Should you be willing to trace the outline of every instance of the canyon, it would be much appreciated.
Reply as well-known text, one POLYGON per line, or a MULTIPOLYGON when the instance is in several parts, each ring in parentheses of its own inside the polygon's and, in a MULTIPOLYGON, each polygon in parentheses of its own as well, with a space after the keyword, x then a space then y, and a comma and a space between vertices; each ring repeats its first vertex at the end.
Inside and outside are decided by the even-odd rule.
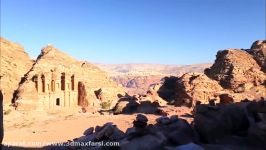
MULTIPOLYGON (((266 105, 265 101, 266 95, 266 40, 255 41, 248 49, 225 49, 217 52, 216 59, 213 64, 203 64, 182 66, 174 65, 144 64, 123 64, 117 65, 95 64, 73 58, 59 49, 51 45, 44 46, 36 59, 32 60, 21 45, 12 42, 1 37, 1 72, 0 77, 3 96, 3 105, 5 136, 4 143, 14 140, 21 140, 30 141, 44 137, 45 141, 55 140, 61 142, 117 141, 121 144, 119 149, 177 149, 181 147, 203 149, 265 149, 266 105)), ((42 149, 56 149, 59 147, 47 146, 42 149)), ((90 149, 104 149, 104 147, 90 147, 90 149)), ((82 149, 78 146, 73 146, 72 149, 82 149)))
POLYGON ((185 65, 173 65, 151 64, 96 64, 97 66, 108 73, 111 79, 120 84, 124 87, 127 93, 131 95, 141 94, 145 94, 147 89, 153 84, 156 84, 164 82, 164 78, 166 77, 175 76, 181 76, 182 74, 189 73, 203 73, 205 69, 211 66, 210 62, 205 64, 185 65))

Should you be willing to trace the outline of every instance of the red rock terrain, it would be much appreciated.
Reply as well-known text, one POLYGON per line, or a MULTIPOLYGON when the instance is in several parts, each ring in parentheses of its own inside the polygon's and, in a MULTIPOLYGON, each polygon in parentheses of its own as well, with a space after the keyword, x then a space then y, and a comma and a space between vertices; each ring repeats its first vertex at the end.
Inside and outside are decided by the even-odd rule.
POLYGON ((215 62, 211 67, 205 70, 205 74, 201 74, 195 73, 185 74, 180 77, 176 77, 168 78, 162 85, 158 92, 161 97, 168 101, 174 101, 177 106, 185 105, 187 106, 191 106, 195 105, 197 101, 204 103, 209 103, 209 101, 215 101, 216 103, 233 102, 239 102, 244 99, 255 100, 259 100, 266 97, 266 74, 263 68, 265 60, 265 50, 266 42, 264 41, 255 41, 250 49, 229 49, 218 51, 215 62))
POLYGON ((111 79, 112 79, 119 84, 121 84, 126 90, 129 95, 144 94, 146 94, 146 92, 150 85, 158 83, 161 83, 163 79, 166 76, 161 75, 157 75, 143 76, 138 76, 127 75, 123 76, 112 76, 111 79))
MULTIPOLYGON (((190 124, 185 120, 175 115, 170 116, 168 110, 175 112, 176 111, 168 106, 161 108, 159 113, 164 116, 157 118, 155 124, 148 124, 149 119, 144 115, 138 114, 132 123, 133 127, 127 129, 125 133, 112 123, 107 123, 102 126, 88 128, 81 137, 73 139, 73 142, 106 141, 115 141, 119 142, 119 149, 130 150, 144 149, 149 150, 165 149, 176 150, 195 149, 199 150, 226 149, 244 149, 251 150, 255 149, 262 150, 266 148, 265 141, 266 143, 266 111, 265 90, 266 92, 264 66, 265 58, 260 55, 258 60, 258 54, 265 54, 264 46, 266 45, 266 41, 255 42, 249 50, 229 49, 218 52, 216 60, 214 64, 210 68, 205 70, 205 74, 191 73, 184 74, 180 77, 167 77, 162 85, 158 84, 149 89, 144 97, 125 97, 121 99, 114 111, 118 111, 128 114, 136 112, 143 113, 157 112, 156 107, 160 107, 158 95, 165 98, 173 98, 176 106, 185 105, 194 108, 192 114, 184 114, 180 116, 193 117, 194 121, 190 124), (149 104, 145 103, 146 107, 144 112, 143 109, 138 109, 142 104, 145 99, 149 100, 149 104), (259 47, 254 45, 259 44, 259 47)), ((73 149, 78 149, 78 146, 74 146, 73 149)), ((176 109, 181 107, 172 107, 176 109)))
MULTIPOLYGON (((50 86, 46 86, 47 93, 42 91, 40 95, 35 83, 36 75, 42 75, 51 80, 44 80, 52 86, 53 79, 56 79, 63 89, 59 90, 59 95, 67 93, 82 93, 77 99, 82 99, 81 103, 92 103, 95 108, 97 102, 111 99, 116 103, 113 109, 108 110, 104 109, 98 112, 103 115, 101 119, 89 118, 94 115, 87 113, 80 113, 76 118, 71 115, 65 117, 65 120, 58 120, 59 127, 54 123, 57 119, 45 122, 54 125, 55 127, 47 125, 49 133, 41 128, 42 123, 38 122, 35 126, 31 115, 20 114, 19 111, 11 111, 11 118, 5 117, 8 126, 12 123, 20 121, 19 124, 15 124, 7 128, 14 129, 21 124, 21 128, 25 128, 24 125, 28 127, 27 129, 8 130, 7 134, 10 139, 19 137, 15 136, 19 131, 23 138, 28 138, 32 140, 34 136, 39 138, 38 134, 46 136, 44 140, 55 139, 61 139, 56 135, 68 135, 69 142, 110 141, 115 141, 120 142, 120 149, 128 149, 132 150, 139 149, 174 149, 244 149, 251 150, 255 149, 262 150, 266 148, 265 145, 266 105, 265 100, 266 96, 265 73, 265 41, 256 41, 250 49, 228 49, 219 51, 214 64, 203 73, 186 73, 181 76, 175 76, 165 77, 162 83, 158 84, 154 84, 147 89, 145 94, 132 96, 120 94, 120 88, 113 81, 109 80, 106 74, 90 63, 78 61, 50 45, 44 48, 32 67, 22 79, 15 95, 15 102, 21 102, 22 106, 26 104, 35 104, 42 107, 44 101, 40 97, 50 95, 57 94, 50 86), (74 131, 82 132, 76 129, 77 125, 82 124, 83 130, 86 125, 84 122, 89 122, 88 129, 84 131, 83 135, 72 140, 69 138, 74 136, 74 131), (75 80, 82 81, 77 88, 72 89, 72 78, 68 78, 75 73, 75 80), (136 115, 135 119, 130 115, 135 113, 154 114, 148 117, 144 115, 136 115), (110 114, 119 114, 110 120, 110 114), (58 133, 58 131, 67 131, 71 128, 68 133, 58 133), (102 125, 102 123, 111 121, 115 122, 102 125), (38 132, 38 133, 30 128, 32 125, 38 132), (62 84, 62 79, 66 79, 66 83, 62 84), (160 115, 163 117, 157 117, 153 115, 160 115), (62 78, 62 72, 66 74, 62 78), (119 98, 118 104, 117 102, 115 98, 119 98), (175 105, 168 106, 167 103, 175 105), (80 115, 84 115, 81 120, 80 115), (74 120, 68 121, 69 118, 74 120), (17 116, 12 116, 16 113, 17 116)), ((43 122, 41 114, 35 114, 38 121, 43 122)), ((81 149, 85 147, 73 146, 72 149, 81 149)), ((54 108, 60 112, 63 110, 60 106, 54 108)), ((67 112, 78 110, 66 108, 67 112)), ((137 87, 137 83, 133 82, 131 86, 137 87)), ((88 147, 94 149, 100 147, 88 147)), ((51 114, 45 117, 54 115, 49 111, 51 114)), ((45 147, 49 149, 55 147, 45 147)), ((8 116, 7 111, 4 115, 8 116)))
POLYGON ((41 53, 34 62, 30 60, 27 54, 22 47, 18 45, 1 38, 1 83, 4 94, 5 101, 11 103, 11 98, 13 98, 13 103, 17 103, 26 109, 45 109, 51 106, 56 106, 55 102, 59 104, 65 101, 64 105, 71 105, 65 100, 70 99, 70 103, 76 104, 78 96, 81 91, 78 91, 78 83, 81 83, 85 85, 86 93, 86 98, 83 94, 83 100, 89 101, 87 105, 93 107, 100 107, 97 103, 97 96, 95 95, 95 91, 101 89, 104 97, 102 100, 107 102, 111 105, 115 105, 117 99, 117 94, 124 94, 124 89, 108 78, 106 73, 94 65, 87 62, 79 61, 62 52, 58 49, 50 45, 42 49, 41 53), (56 97, 60 97, 60 101, 56 102, 56 97), (54 99, 50 96, 54 95, 54 99), (63 93, 66 96, 62 96, 63 93))
POLYGON ((211 66, 211 64, 207 64, 185 65, 170 65, 148 64, 116 64, 118 65, 112 64, 95 64, 98 66, 109 74, 111 78, 119 84, 120 84, 126 89, 127 93, 131 95, 140 94, 145 94, 150 85, 160 83, 164 80, 163 78, 168 76, 180 76, 185 73, 190 73, 194 72, 203 73, 205 68, 207 68, 211 66))

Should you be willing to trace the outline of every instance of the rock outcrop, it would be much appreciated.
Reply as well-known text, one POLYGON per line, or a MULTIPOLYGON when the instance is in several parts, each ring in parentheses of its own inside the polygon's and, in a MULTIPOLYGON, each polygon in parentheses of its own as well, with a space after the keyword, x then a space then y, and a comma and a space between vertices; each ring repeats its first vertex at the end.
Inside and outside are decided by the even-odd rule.
POLYGON ((211 100, 216 103, 223 102, 239 102, 245 99, 258 100, 262 97, 266 97, 266 74, 264 70, 265 64, 265 46, 266 41, 255 41, 251 48, 247 50, 243 49, 230 49, 218 51, 215 62, 210 68, 205 69, 205 74, 195 73, 187 73, 179 77, 165 77, 163 83, 157 92, 159 96, 170 103, 174 103, 176 106, 180 106, 184 105, 190 107, 195 105, 197 101, 203 104, 207 104, 211 100))
POLYGON ((252 45, 250 50, 246 50, 252 55, 253 55, 254 58, 260 66, 265 73, 266 71, 266 40, 263 41, 259 40, 260 41, 255 41, 252 45))
POLYGON ((94 103, 98 98, 95 93, 98 89, 102 89, 104 95, 104 99, 101 99, 101 102, 106 102, 110 103, 110 107, 113 107, 118 100, 117 95, 118 93, 124 94, 124 89, 108 78, 107 74, 94 65, 87 62, 79 61, 73 58, 62 52, 58 49, 50 45, 42 49, 41 53, 27 74, 23 77, 19 86, 15 92, 13 99, 13 103, 20 106, 19 109, 47 109, 61 107, 65 107, 76 106, 79 104, 84 107, 88 105, 89 106, 94 107, 94 103))
POLYGON ((177 85, 176 83, 178 79, 178 77, 172 76, 168 77, 165 77, 163 80, 163 82, 158 89, 157 92, 162 99, 163 97, 163 99, 173 103, 175 99, 176 94, 177 90, 176 92, 177 85))
POLYGON ((159 107, 162 107, 167 105, 167 101, 163 100, 158 94, 157 91, 159 87, 160 86, 153 85, 155 86, 151 86, 145 95, 135 95, 133 96, 127 95, 120 97, 120 99, 116 105, 114 109, 114 114, 126 114, 139 113, 152 114, 156 114, 160 113, 159 107))
POLYGON ((3 94, 4 99, 4 103, 10 103, 13 96, 14 91, 16 90, 22 77, 28 72, 31 67, 33 63, 29 56, 24 50, 24 48, 20 45, 9 41, 1 37, 0 40, 0 56, 1 54, 0 63, 1 70, 0 73, 0 83, 3 94))
POLYGON ((266 149, 265 141, 266 143, 266 126, 265 117, 266 107, 266 103, 263 99, 257 102, 253 101, 253 102, 248 101, 242 102, 235 104, 224 104, 216 106, 200 105, 196 106, 196 113, 194 119, 194 127, 200 138, 200 142, 205 143, 207 147, 211 146, 210 144, 216 145, 220 147, 226 145, 234 149, 240 149, 240 147, 244 147, 247 149, 266 149))
POLYGON ((160 113, 160 109, 159 108, 161 107, 160 104, 164 103, 157 100, 153 101, 152 99, 148 99, 146 96, 144 99, 139 99, 132 97, 123 97, 125 98, 121 98, 116 105, 113 110, 115 115, 120 114, 131 114, 136 113, 153 114, 158 114, 160 113))
POLYGON ((223 87, 227 89, 231 89, 237 91, 241 89, 241 88, 257 86, 261 85, 266 80, 265 73, 261 72, 261 68, 249 53, 243 50, 235 49, 229 49, 227 50, 219 51, 217 54, 215 62, 211 68, 205 70, 205 73, 211 78, 218 81, 221 85, 223 87))
POLYGON ((176 84, 176 90, 175 105, 178 106, 185 105, 191 107, 192 105, 194 106, 196 101, 200 101, 203 104, 208 104, 210 99, 211 100, 218 100, 219 95, 223 92, 223 88, 218 84, 218 82, 207 77, 206 75, 202 74, 185 74, 177 80, 176 84))

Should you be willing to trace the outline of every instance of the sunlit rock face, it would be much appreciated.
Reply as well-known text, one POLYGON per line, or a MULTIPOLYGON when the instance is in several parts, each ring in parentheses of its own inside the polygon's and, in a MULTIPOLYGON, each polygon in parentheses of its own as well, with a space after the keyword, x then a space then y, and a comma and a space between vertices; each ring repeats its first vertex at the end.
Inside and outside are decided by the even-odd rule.
POLYGON ((178 106, 185 104, 189 106, 193 106, 196 101, 201 101, 201 103, 203 103, 208 104, 210 100, 218 99, 216 98, 223 92, 223 88, 218 84, 218 82, 209 78, 204 74, 184 74, 182 77, 177 80, 176 85, 177 83, 176 89, 177 93, 176 91, 175 105, 178 106))
POLYGON ((217 52, 216 59, 213 65, 209 68, 205 69, 204 74, 196 73, 189 73, 185 74, 180 77, 173 77, 165 80, 161 87, 159 88, 158 92, 161 97, 165 99, 169 102, 174 101, 176 106, 181 106, 183 105, 191 107, 198 101, 205 104, 211 100, 217 103, 221 101, 227 101, 230 99, 234 102, 238 102, 245 99, 254 100, 259 100, 266 97, 266 75, 263 68, 265 64, 265 41, 255 41, 251 48, 247 50, 243 49, 230 49, 222 50, 217 52))
POLYGON ((12 47, 12 42, 3 41, 6 46, 4 48, 5 55, 4 55, 6 66, 3 70, 6 70, 4 75, 1 81, 6 82, 4 89, 8 89, 10 95, 9 100, 11 100, 14 91, 14 95, 12 102, 16 104, 19 109, 29 110, 33 110, 37 109, 42 110, 64 107, 78 106, 78 104, 82 104, 84 106, 93 106, 97 98, 95 95, 95 91, 101 88, 104 96, 101 100, 110 103, 110 107, 114 106, 117 100, 117 94, 124 94, 124 89, 119 86, 108 78, 107 74, 94 65, 87 62, 77 60, 62 52, 58 49, 50 45, 49 45, 42 49, 41 53, 34 62, 30 61, 27 54, 21 49, 18 54, 14 49, 16 45, 12 47), (12 71, 16 73, 16 69, 14 69, 7 62, 8 59, 12 64, 17 61, 19 74, 12 75, 12 71), (24 54, 24 58, 21 59, 20 53, 24 54), (12 80, 10 82, 4 81, 8 79, 12 80), (79 99, 78 97, 83 97, 79 99), (82 102, 77 101, 82 100, 82 102), (86 91, 86 94, 83 92, 86 91))
POLYGON ((225 88, 232 89, 236 89, 242 86, 245 86, 245 84, 252 84, 255 86, 257 86, 263 83, 265 79, 265 73, 261 71, 261 67, 257 64, 256 60, 247 52, 243 50, 235 49, 230 49, 226 50, 220 51, 217 54, 215 62, 212 67, 204 72, 211 78, 216 80, 220 82, 221 85, 225 88))
POLYGON ((227 90, 228 96, 232 98, 236 102, 246 99, 253 100, 258 100, 266 97, 266 89, 265 82, 266 84, 265 61, 265 45, 266 41, 257 41, 252 44, 251 49, 228 49, 217 52, 215 63, 211 67, 205 70, 205 74, 212 79, 217 80, 223 88, 227 90))
POLYGON ((21 79, 30 69, 33 63, 29 56, 21 45, 11 42, 1 37, 0 40, 0 54, 1 56, 0 61, 1 61, 0 65, 1 69, 0 74, 0 83, 3 94, 4 103, 10 103, 13 95, 14 90, 16 90, 21 79))

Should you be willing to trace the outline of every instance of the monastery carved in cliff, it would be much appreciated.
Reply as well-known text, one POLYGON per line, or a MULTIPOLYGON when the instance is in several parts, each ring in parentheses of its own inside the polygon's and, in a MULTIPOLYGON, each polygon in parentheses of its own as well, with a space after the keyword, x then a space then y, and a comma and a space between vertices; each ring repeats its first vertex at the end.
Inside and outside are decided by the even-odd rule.
POLYGON ((41 53, 36 60, 30 60, 29 56, 19 44, 13 43, 5 39, 1 38, 1 82, 3 86, 1 87, 4 95, 4 103, 10 103, 17 104, 17 108, 23 110, 47 110, 57 108, 83 106, 94 107, 94 105, 97 100, 97 97, 94 92, 100 89, 104 95, 103 101, 110 102, 113 107, 118 100, 117 93, 124 94, 124 89, 108 77, 106 73, 94 65, 85 61, 80 61, 73 58, 51 45, 44 47, 41 51, 41 53))

